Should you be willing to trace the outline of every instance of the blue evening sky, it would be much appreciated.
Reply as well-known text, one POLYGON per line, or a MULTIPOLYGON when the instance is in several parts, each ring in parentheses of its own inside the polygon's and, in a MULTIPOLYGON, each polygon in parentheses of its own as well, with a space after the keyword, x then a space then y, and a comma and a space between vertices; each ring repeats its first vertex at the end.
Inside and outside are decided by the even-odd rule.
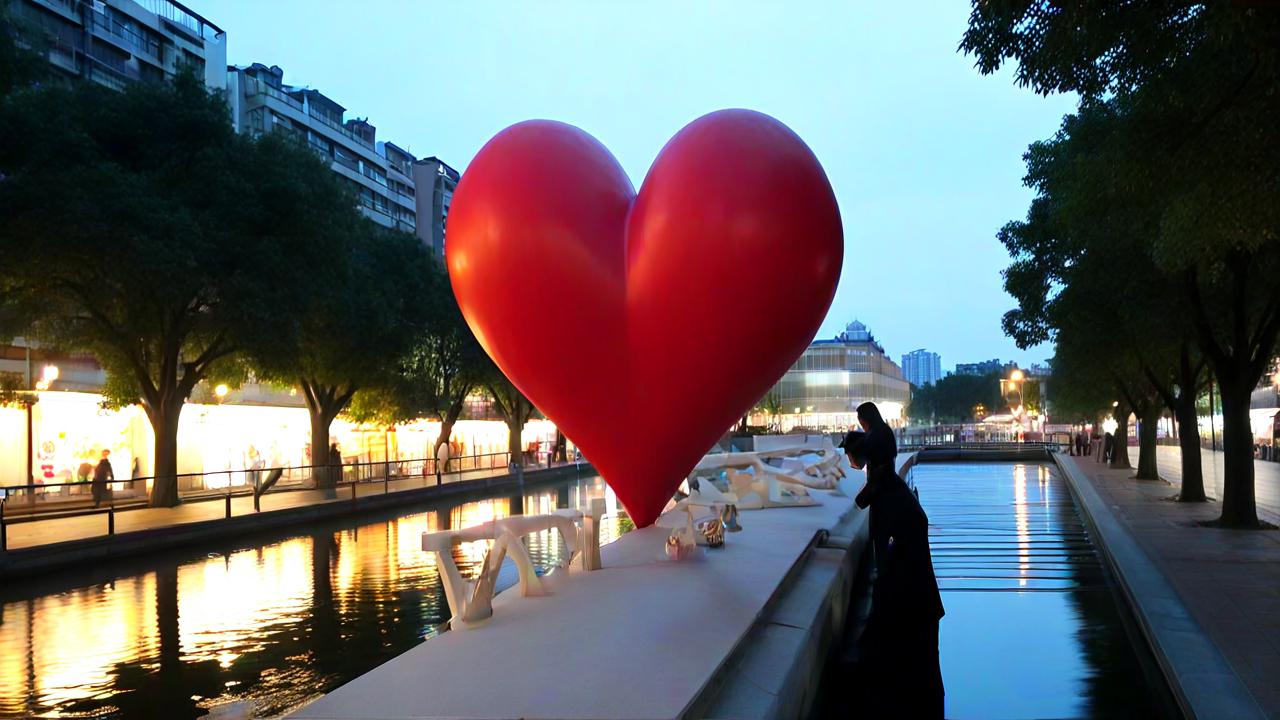
POLYGON ((676 130, 701 114, 727 107, 745 107, 771 114, 793 128, 817 154, 834 186, 845 225, 846 259, 837 295, 819 336, 832 336, 855 317, 867 324, 893 358, 920 346, 941 353, 944 367, 996 357, 1026 364, 1049 356, 1049 347, 1020 352, 1000 329, 1001 314, 1012 305, 1000 282, 1006 256, 994 233, 1006 221, 1024 217, 1031 193, 1021 186, 1021 154, 1030 142, 1050 136, 1075 99, 1064 96, 1044 98, 1014 85, 1010 71, 983 78, 956 49, 970 11, 968 2, 693 2, 600 0, 577 2, 461 2, 295 0, 187 0, 191 6, 228 32, 228 63, 281 65, 286 83, 314 87, 378 127, 378 135, 423 156, 436 155, 461 170, 494 132, 528 118, 552 118, 580 126, 609 146, 638 187, 655 155, 676 130))

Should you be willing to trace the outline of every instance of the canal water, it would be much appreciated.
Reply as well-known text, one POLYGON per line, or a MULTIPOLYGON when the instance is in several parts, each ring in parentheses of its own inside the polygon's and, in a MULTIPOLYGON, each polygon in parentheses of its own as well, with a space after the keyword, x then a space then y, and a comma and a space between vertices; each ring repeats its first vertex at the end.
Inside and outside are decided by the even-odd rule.
MULTIPOLYGON (((129 564, 114 564, 36 580, 10 583, 0 590, 0 717, 188 718, 201 716, 270 717, 279 715, 362 674, 439 632, 449 615, 433 557, 419 548, 422 532, 467 527, 515 513, 538 514, 565 507, 585 508, 591 498, 605 498, 607 515, 602 525, 602 542, 610 542, 633 527, 608 487, 598 476, 531 487, 526 493, 459 503, 411 506, 398 513, 334 521, 300 534, 287 531, 209 552, 174 551, 129 564)), ((546 568, 566 558, 559 534, 549 531, 530 536, 526 541, 535 564, 546 568)), ((487 550, 487 541, 458 545, 454 558, 464 575, 474 576, 487 550)))
POLYGON ((940 659, 946 690, 946 715, 952 719, 1059 718, 1157 718, 1173 716, 1171 699, 1145 644, 1134 631, 1063 478, 1051 465, 1011 463, 920 463, 909 472, 929 519, 932 556, 946 611, 940 627, 940 659))

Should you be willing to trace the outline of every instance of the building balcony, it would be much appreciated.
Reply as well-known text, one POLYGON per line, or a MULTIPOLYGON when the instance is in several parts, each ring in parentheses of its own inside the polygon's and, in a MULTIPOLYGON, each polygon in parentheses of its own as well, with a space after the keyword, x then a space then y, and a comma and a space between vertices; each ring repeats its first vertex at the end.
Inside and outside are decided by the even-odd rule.
POLYGON ((108 17, 100 12, 95 11, 91 13, 95 38, 111 42, 120 48, 149 62, 163 68, 163 53, 161 43, 150 39, 112 18, 108 17))
POLYGON ((310 118, 315 121, 349 139, 365 147, 372 149, 374 148, 374 144, 363 137, 351 131, 351 130, 314 110, 308 108, 310 118))

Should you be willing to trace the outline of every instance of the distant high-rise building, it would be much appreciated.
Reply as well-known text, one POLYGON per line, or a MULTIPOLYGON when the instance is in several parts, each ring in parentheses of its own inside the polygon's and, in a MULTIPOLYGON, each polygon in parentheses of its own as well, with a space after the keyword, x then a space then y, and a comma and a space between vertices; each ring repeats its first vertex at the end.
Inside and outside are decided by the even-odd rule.
POLYGON ((902 355, 901 365, 904 376, 908 382, 917 387, 922 387, 936 383, 942 376, 940 354, 928 351, 922 348, 902 355))
POLYGON ((965 375, 980 376, 1003 372, 1005 365, 1002 364, 999 359, 991 359, 991 360, 975 363, 967 363, 957 364, 955 370, 955 375, 965 375))
POLYGON ((132 81, 158 82, 170 79, 182 69, 189 68, 212 89, 223 89, 226 84, 226 35, 224 31, 180 3, 169 0, 19 0, 3 3, 18 23, 31 34, 30 45, 45 54, 50 64, 67 75, 86 79, 119 90, 132 81))

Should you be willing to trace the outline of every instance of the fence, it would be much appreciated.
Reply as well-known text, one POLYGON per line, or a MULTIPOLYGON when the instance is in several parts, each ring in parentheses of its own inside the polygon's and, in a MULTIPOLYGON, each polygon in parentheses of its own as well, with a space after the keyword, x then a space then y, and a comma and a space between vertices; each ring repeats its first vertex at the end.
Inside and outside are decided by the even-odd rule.
MULTIPOLYGON (((335 497, 358 498, 358 488, 381 485, 383 494, 391 491, 391 483, 416 478, 423 479, 424 486, 462 481, 467 473, 506 470, 510 464, 510 453, 503 452, 453 457, 442 464, 431 458, 398 459, 318 465, 243 469, 177 475, 179 498, 191 502, 224 500, 225 518, 232 517, 232 498, 253 497, 254 512, 260 511, 260 498, 269 491, 273 496, 285 493, 331 488, 335 497)), ((7 550, 8 526, 14 523, 86 515, 104 515, 106 535, 115 535, 116 512, 147 506, 147 484, 155 481, 153 476, 108 481, 97 485, 91 481, 63 482, 0 486, 0 551, 7 550)), ((526 468, 553 466, 554 449, 524 453, 526 468)))

